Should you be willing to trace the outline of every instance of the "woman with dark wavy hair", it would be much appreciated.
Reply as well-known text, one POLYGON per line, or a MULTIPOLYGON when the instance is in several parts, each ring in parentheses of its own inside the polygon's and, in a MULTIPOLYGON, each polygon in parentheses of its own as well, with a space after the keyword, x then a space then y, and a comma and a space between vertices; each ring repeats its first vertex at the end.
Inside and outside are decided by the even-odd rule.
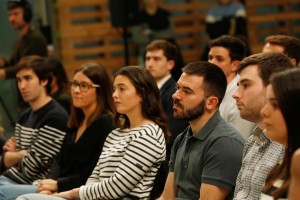
POLYGON ((266 135, 271 139, 285 146, 285 158, 273 168, 266 180, 266 183, 262 192, 261 199, 279 199, 287 199, 291 176, 291 171, 290 171, 292 156, 296 150, 300 147, 299 121, 300 105, 300 69, 296 68, 296 69, 287 70, 276 74, 271 78, 271 84, 267 86, 267 97, 268 101, 264 108, 260 111, 264 118, 263 122, 266 128, 266 135))
POLYGON ((97 164, 85 185, 78 188, 43 198, 41 196, 25 195, 18 198, 18 200, 31 199, 74 199, 78 198, 83 199, 149 199, 154 184, 154 180, 160 166, 166 155, 166 148, 165 139, 167 132, 167 128, 166 119, 160 101, 160 93, 154 78, 143 68, 130 66, 119 69, 114 76, 113 91, 113 98, 117 110, 116 121, 120 127, 112 131, 107 138, 97 164))

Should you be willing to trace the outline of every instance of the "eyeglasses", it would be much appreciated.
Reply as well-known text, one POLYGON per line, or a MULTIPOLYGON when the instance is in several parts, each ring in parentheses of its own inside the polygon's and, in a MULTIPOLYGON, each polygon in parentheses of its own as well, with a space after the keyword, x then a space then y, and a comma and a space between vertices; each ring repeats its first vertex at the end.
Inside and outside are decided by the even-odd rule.
POLYGON ((100 87, 100 85, 87 83, 88 82, 80 82, 80 83, 76 81, 69 81, 69 83, 72 89, 76 89, 74 88, 79 87, 82 92, 86 92, 92 87, 97 88, 95 87, 100 87))

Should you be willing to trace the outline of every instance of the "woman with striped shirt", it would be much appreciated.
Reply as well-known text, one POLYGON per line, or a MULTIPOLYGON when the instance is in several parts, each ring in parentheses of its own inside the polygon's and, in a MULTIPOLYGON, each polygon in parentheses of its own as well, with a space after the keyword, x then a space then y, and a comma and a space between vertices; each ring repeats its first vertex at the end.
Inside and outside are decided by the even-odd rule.
POLYGON ((156 84, 152 76, 144 68, 131 66, 122 68, 116 73, 113 86, 114 90, 113 97, 117 111, 116 120, 120 127, 109 134, 106 140, 101 154, 97 164, 87 182, 86 185, 65 192, 59 193, 54 196, 45 196, 45 198, 32 194, 19 197, 18 200, 31 199, 73 199, 80 198, 81 200, 88 199, 118 199, 122 198, 137 199, 149 199, 151 190, 152 190, 155 177, 161 163, 165 159, 166 151, 165 138, 167 134, 167 128, 166 119, 160 103, 160 94, 156 84))

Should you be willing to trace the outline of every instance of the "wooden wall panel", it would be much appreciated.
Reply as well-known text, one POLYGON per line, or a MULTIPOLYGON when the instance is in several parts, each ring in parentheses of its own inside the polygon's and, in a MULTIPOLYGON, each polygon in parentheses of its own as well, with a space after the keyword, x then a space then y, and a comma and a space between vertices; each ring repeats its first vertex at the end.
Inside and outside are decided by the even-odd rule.
MULTIPOLYGON (((108 0, 57 0, 55 22, 56 20, 56 40, 60 51, 60 55, 65 65, 69 76, 72 76, 74 68, 90 60, 93 60, 101 63, 108 68, 111 73, 117 68, 125 65, 124 52, 124 47, 122 37, 122 29, 113 28, 110 22, 110 15, 108 7, 108 0)), ((300 35, 300 4, 299 0, 245 0, 246 6, 248 22, 248 38, 253 53, 260 52, 263 44, 263 40, 267 35, 278 34, 300 35)), ((175 25, 175 34, 176 40, 181 49, 184 61, 188 62, 199 59, 205 45, 208 41, 208 37, 205 33, 205 17, 207 9, 214 5, 214 1, 204 0, 183 0, 176 3, 167 0, 161 5, 172 13, 172 19, 175 25)), ((131 65, 137 65, 137 59, 133 53, 136 47, 129 42, 129 47, 130 55, 129 59, 131 65)))
POLYGON ((300 1, 298 0, 247 0, 246 3, 247 14, 248 26, 248 40, 251 45, 252 53, 261 52, 263 45, 263 41, 266 36, 276 34, 284 34, 289 35, 300 36, 300 1))

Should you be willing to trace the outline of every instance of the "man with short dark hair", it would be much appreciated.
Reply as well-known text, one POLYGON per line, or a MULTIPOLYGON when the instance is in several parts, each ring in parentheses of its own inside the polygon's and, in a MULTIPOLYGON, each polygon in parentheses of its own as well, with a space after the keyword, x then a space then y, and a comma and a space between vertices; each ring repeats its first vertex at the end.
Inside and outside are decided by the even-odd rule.
POLYGON ((264 43, 263 52, 276 52, 281 53, 289 57, 293 63, 293 64, 298 65, 299 65, 300 57, 300 40, 297 38, 292 36, 284 35, 272 35, 265 38, 264 43))
POLYGON ((170 140, 167 144, 167 153, 166 160, 169 160, 170 155, 172 146, 175 139, 188 125, 187 121, 175 119, 173 116, 173 101, 172 96, 176 89, 176 83, 171 74, 171 72, 174 68, 176 62, 177 50, 176 46, 166 40, 155 40, 146 46, 146 55, 145 64, 146 68, 151 74, 154 78, 160 90, 161 98, 161 102, 166 113, 168 118, 168 128, 171 135, 170 140))
POLYGON ((51 74, 45 64, 45 59, 37 56, 30 56, 22 59, 16 66, 16 72, 17 84, 23 98, 30 106, 30 107, 23 111, 15 127, 15 139, 8 140, 4 147, 5 152, 2 154, 1 161, 2 174, 0 177, 0 193, 1 187, 13 184, 32 184, 33 181, 44 178, 48 175, 52 161, 60 150, 62 142, 66 132, 68 116, 67 112, 49 95, 51 88, 51 74), (4 171, 5 167, 8 170, 4 171))
POLYGON ((21 58, 31 55, 38 55, 43 57, 47 56, 47 44, 46 40, 42 34, 31 26, 32 15, 33 15, 31 7, 27 0, 9 0, 7 3, 8 17, 10 22, 14 29, 19 32, 19 37, 16 41, 14 45, 13 52, 10 59, 7 62, 4 58, 0 56, 0 67, 3 67, 0 70, 0 78, 15 78, 15 66, 21 58))
POLYGON ((220 199, 232 199, 235 185, 236 177, 241 166, 242 153, 243 149, 243 139, 239 133, 231 126, 222 119, 218 110, 220 104, 224 96, 227 85, 226 78, 223 71, 218 67, 210 62, 200 61, 187 64, 183 69, 183 73, 177 83, 177 89, 173 96, 174 102, 173 106, 175 118, 189 121, 190 126, 181 134, 177 137, 174 143, 169 164, 169 172, 163 193, 160 199, 209 199, 213 200, 220 199))
POLYGON ((260 114, 260 110, 264 107, 267 102, 266 93, 266 88, 269 83, 270 76, 274 73, 285 70, 289 68, 295 67, 289 58, 283 54, 270 52, 272 53, 260 53, 247 57, 241 61, 238 70, 240 76, 237 90, 234 92, 233 97, 236 101, 237 106, 240 112, 240 116, 244 119, 255 123, 257 127, 245 143, 243 157, 242 166, 237 179, 235 194, 235 200, 250 200, 259 199, 263 187, 267 176, 272 168, 283 159, 284 152, 284 148, 281 144, 274 142, 267 138, 264 132, 265 127, 262 122, 263 118, 260 114))
POLYGON ((254 124, 241 118, 234 99, 232 97, 233 92, 237 89, 237 83, 239 76, 237 72, 238 67, 240 62, 245 56, 246 48, 244 42, 240 39, 234 36, 228 35, 224 35, 212 41, 209 52, 208 57, 208 61, 216 65, 222 69, 225 74, 227 81, 227 87, 226 92, 219 109, 221 116, 226 122, 230 123, 233 127, 237 129, 242 136, 246 139, 249 137, 255 127, 254 124))

